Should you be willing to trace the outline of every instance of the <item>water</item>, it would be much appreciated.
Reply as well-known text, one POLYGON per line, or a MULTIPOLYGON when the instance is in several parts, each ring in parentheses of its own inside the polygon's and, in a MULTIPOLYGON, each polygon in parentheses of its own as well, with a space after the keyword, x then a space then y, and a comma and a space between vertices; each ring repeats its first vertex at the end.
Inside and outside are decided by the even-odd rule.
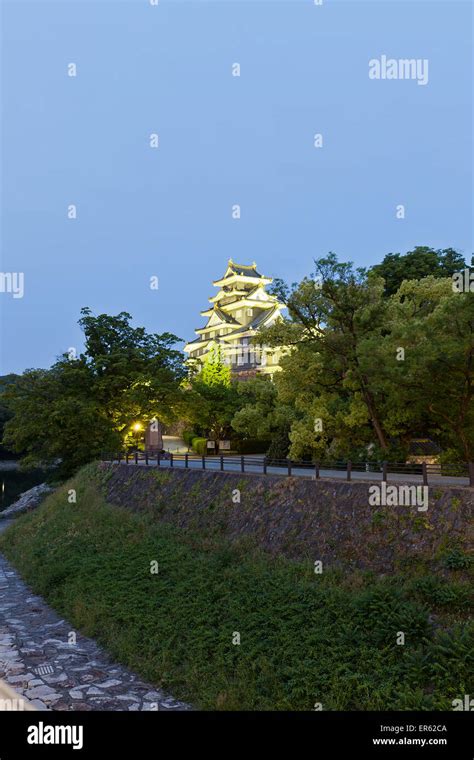
POLYGON ((44 470, 38 469, 30 470, 25 472, 18 469, 12 461, 6 462, 0 460, 0 512, 12 504, 19 496, 23 492, 45 481, 47 474, 44 470))

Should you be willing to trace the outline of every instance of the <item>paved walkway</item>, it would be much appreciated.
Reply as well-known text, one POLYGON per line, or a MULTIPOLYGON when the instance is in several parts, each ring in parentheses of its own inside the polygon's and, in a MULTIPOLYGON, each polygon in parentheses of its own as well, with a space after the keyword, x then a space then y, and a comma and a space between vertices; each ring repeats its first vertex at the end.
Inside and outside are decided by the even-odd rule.
MULTIPOLYGON (((428 473, 428 482, 430 486, 444 485, 449 486, 469 486, 469 477, 444 476, 428 473)), ((387 479, 389 484, 410 482, 423 484, 423 475, 408 473, 395 473, 389 472, 387 479)), ((245 472, 259 474, 263 474, 262 455, 245 455, 245 472)), ((352 481, 359 481, 382 482, 382 473, 378 472, 362 471, 353 470, 351 474, 352 481)), ((332 469, 320 468, 320 479, 348 480, 346 469, 332 469)), ((224 457, 224 472, 241 472, 241 465, 240 456, 224 457)), ((315 478, 313 467, 304 468, 293 465, 291 471, 293 477, 315 478)), ((205 470, 220 471, 220 457, 205 457, 205 470)), ((188 458, 187 468, 202 470, 202 458, 192 453, 188 458)), ((266 474, 287 476, 287 467, 283 465, 279 467, 268 465, 266 474)), ((186 463, 184 455, 174 453, 173 468, 186 468, 186 463)), ((170 460, 162 460, 160 467, 171 467, 170 460)), ((155 457, 150 457, 148 467, 156 466, 155 457)), ((138 459, 138 466, 147 466, 144 459, 138 459)), ((129 466, 135 466, 134 458, 130 455, 129 466)), ((126 464, 123 459, 121 464, 126 464)))
POLYGON ((167 436, 163 435, 163 449, 168 452, 172 452, 174 454, 184 454, 188 452, 189 448, 182 439, 176 436, 167 436))
MULTIPOLYGON (((33 594, 4 557, 0 553, 0 677, 21 695, 26 696, 38 710, 57 710, 148 711, 152 710, 175 711, 190 710, 190 706, 176 700, 138 678, 134 673, 116 663, 93 641, 76 632, 68 622, 60 618, 40 597, 33 594), (75 634, 76 643, 69 643, 75 634)), ((4 530, 12 521, 0 521, 0 531, 4 530)))

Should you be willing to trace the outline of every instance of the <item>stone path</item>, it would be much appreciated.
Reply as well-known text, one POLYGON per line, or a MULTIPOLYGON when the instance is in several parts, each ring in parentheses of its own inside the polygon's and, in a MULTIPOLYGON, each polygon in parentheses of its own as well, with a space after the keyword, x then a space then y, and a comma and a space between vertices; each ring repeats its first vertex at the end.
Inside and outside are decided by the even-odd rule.
MULTIPOLYGON (((33 594, 4 557, 0 554, 0 677, 21 695, 27 697, 38 710, 72 710, 135 711, 158 710, 175 711, 190 710, 191 706, 176 700, 142 680, 126 668, 116 663, 93 641, 76 632, 68 622, 61 619, 40 597, 33 594), (75 636, 75 643, 69 643, 75 636)), ((11 521, 5 520, 0 523, 0 530, 4 530, 11 521)))

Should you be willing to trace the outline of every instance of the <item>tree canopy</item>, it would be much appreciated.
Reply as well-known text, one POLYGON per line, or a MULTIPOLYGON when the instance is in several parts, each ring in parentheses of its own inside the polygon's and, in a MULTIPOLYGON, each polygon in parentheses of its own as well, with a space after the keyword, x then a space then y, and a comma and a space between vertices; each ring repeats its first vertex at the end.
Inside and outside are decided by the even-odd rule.
POLYGON ((126 433, 134 421, 146 422, 155 417, 171 421, 180 399, 180 383, 185 374, 181 352, 173 347, 179 339, 170 333, 148 335, 144 329, 132 327, 129 313, 122 312, 116 316, 105 315, 93 316, 89 309, 83 308, 79 322, 84 334, 84 351, 78 357, 61 356, 49 370, 28 370, 13 384, 7 387, 1 398, 13 415, 5 424, 4 444, 15 451, 25 452, 24 465, 51 464, 61 460, 61 468, 67 474, 86 462, 98 457, 102 451, 118 451, 126 433))
MULTIPOLYGON (((291 457, 373 457, 404 461, 412 437, 431 436, 458 460, 471 461, 474 456, 473 376, 474 370, 474 299, 472 293, 454 293, 451 279, 432 276, 404 281, 393 296, 386 297, 383 279, 374 271, 355 269, 351 263, 339 263, 334 253, 315 261, 315 274, 290 287, 278 280, 274 290, 288 307, 288 318, 261 333, 259 338, 271 345, 287 346, 287 353, 275 381, 278 392, 278 402, 294 408, 296 416, 290 424, 291 457)), ((242 420, 247 413, 244 408, 239 414, 242 420)))
POLYGON ((385 295, 394 295, 405 280, 417 280, 432 276, 438 278, 450 277, 467 266, 463 256, 453 248, 435 249, 425 246, 417 246, 406 254, 390 253, 386 255, 381 263, 373 266, 371 271, 385 280, 385 295))
POLYGON ((184 398, 182 410, 187 421, 200 433, 216 440, 229 437, 231 432, 231 424, 233 417, 239 406, 239 400, 235 383, 231 379, 231 371, 229 366, 224 362, 220 348, 216 345, 212 351, 206 356, 199 373, 193 375, 188 384, 187 391, 184 398))
POLYGON ((370 458, 405 461, 412 439, 428 437, 442 448, 445 459, 474 461, 474 293, 453 288, 452 274, 465 268, 464 259, 453 249, 436 250, 423 246, 404 254, 387 254, 382 263, 367 270, 339 260, 333 252, 314 261, 314 273, 291 285, 275 279, 272 292, 287 306, 288 316, 259 331, 255 343, 284 349, 280 372, 275 373, 274 382, 260 376, 242 381, 235 379, 217 343, 197 371, 190 371, 176 345, 179 339, 171 333, 153 334, 133 325, 129 313, 95 316, 84 307, 79 322, 84 334, 84 351, 78 356, 61 355, 50 369, 32 369, 19 376, 5 377, 0 388, 0 422, 4 427, 3 445, 24 456, 24 464, 35 466, 60 462, 65 475, 106 451, 121 449, 134 422, 144 425, 155 417, 163 422, 185 421, 199 435, 217 439, 236 437, 274 441, 274 457, 365 460, 370 458))

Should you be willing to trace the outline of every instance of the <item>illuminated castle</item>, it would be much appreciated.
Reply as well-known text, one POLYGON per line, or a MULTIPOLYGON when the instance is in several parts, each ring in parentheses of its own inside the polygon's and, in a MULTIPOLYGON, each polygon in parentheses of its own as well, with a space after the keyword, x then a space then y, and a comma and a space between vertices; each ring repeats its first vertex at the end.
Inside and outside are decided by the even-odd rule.
POLYGON ((266 291, 266 286, 272 282, 271 278, 265 277, 258 272, 255 263, 251 265, 238 265, 230 259, 225 274, 221 279, 214 281, 213 285, 219 289, 216 295, 209 299, 211 306, 200 314, 208 319, 204 327, 196 329, 197 339, 186 344, 185 349, 193 363, 203 362, 207 356, 219 348, 223 360, 231 366, 233 372, 243 378, 257 373, 272 374, 279 369, 280 349, 255 346, 252 340, 261 328, 270 326, 281 318, 281 311, 284 307, 277 299, 266 291))

